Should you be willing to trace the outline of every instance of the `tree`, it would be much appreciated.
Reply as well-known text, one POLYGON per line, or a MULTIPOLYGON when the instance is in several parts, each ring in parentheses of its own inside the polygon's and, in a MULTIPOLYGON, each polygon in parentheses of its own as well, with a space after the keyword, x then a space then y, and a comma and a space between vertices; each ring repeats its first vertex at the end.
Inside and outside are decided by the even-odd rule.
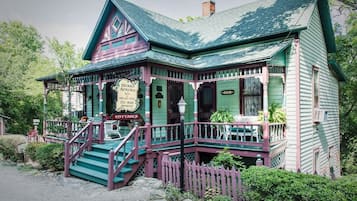
MULTIPOLYGON (((62 87, 67 89, 68 95, 68 100, 72 100, 71 99, 71 86, 73 85, 72 81, 72 77, 69 72, 69 70, 76 68, 81 67, 88 63, 88 62, 81 59, 81 56, 83 51, 81 50, 76 50, 75 45, 70 43, 71 42, 66 41, 62 44, 55 38, 51 38, 53 39, 48 39, 50 50, 51 50, 54 57, 54 62, 56 66, 57 72, 58 70, 57 78, 58 82, 63 85, 62 86, 62 87)), ((71 114, 71 102, 69 101, 67 107, 67 109, 70 116, 71 114)))
POLYGON ((336 37, 337 53, 333 56, 340 65, 345 73, 347 79, 346 83, 341 86, 340 93, 340 104, 341 136, 341 151, 343 168, 344 172, 351 173, 356 173, 357 169, 352 170, 348 167, 352 167, 357 165, 357 159, 354 157, 356 153, 357 141, 356 131, 357 129, 357 60, 357 13, 352 13, 349 18, 347 22, 348 26, 348 31, 346 35, 341 35, 336 37))

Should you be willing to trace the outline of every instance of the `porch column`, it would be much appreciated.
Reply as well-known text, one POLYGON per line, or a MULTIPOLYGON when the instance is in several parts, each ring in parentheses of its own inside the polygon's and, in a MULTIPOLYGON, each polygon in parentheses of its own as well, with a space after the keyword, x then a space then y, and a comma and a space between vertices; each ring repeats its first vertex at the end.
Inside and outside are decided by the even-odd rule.
POLYGON ((143 66, 145 67, 141 67, 141 71, 144 83, 145 83, 145 122, 146 130, 145 137, 146 153, 145 176, 148 177, 153 177, 154 174, 153 169, 154 168, 153 163, 154 160, 152 156, 153 154, 151 147, 151 106, 151 98, 150 87, 152 82, 151 75, 151 67, 149 66, 143 66))
POLYGON ((198 82, 198 75, 199 74, 195 73, 194 77, 194 81, 195 82, 191 83, 193 87, 194 91, 194 131, 193 129, 194 143, 197 144, 198 142, 198 133, 199 135, 198 126, 198 90, 201 83, 198 82))
POLYGON ((103 110, 103 81, 102 83, 103 76, 101 73, 99 76, 98 85, 99 101, 99 116, 101 120, 100 128, 99 133, 99 143, 103 143, 104 141, 104 135, 105 137, 104 131, 104 127, 103 110))
POLYGON ((262 73, 263 91, 263 108, 264 114, 263 133, 263 141, 264 139, 263 146, 263 150, 265 151, 269 151, 270 147, 270 145, 269 140, 270 142, 269 136, 270 138, 269 131, 269 124, 268 103, 268 87, 269 77, 268 66, 263 66, 262 69, 262 73))
POLYGON ((43 123, 42 121, 43 126, 42 131, 43 129, 42 133, 43 137, 46 137, 47 132, 46 131, 46 122, 47 116, 46 118, 47 112, 47 101, 48 89, 48 85, 45 81, 44 83, 43 100, 43 123))

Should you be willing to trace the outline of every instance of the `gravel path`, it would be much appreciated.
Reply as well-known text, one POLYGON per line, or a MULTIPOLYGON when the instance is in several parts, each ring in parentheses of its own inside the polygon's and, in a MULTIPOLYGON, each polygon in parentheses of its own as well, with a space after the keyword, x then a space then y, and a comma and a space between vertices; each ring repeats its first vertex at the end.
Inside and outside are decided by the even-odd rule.
POLYGON ((7 162, 0 162, 0 201, 146 201, 150 200, 155 201, 164 201, 164 193, 161 187, 161 182, 155 179, 145 178, 142 177, 134 181, 132 185, 121 188, 113 191, 109 191, 103 186, 70 177, 65 179, 60 173, 46 173, 35 170, 23 170, 15 165, 7 162))

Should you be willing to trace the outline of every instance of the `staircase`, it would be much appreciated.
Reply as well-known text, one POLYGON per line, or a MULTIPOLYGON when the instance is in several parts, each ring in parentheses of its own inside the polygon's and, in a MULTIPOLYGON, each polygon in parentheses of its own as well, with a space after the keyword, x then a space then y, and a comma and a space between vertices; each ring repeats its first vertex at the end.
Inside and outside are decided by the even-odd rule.
MULTIPOLYGON (((75 162, 70 165, 69 170, 70 175, 74 176, 90 181, 107 186, 108 182, 108 160, 110 151, 116 148, 121 141, 102 144, 96 144, 92 145, 91 151, 84 151, 81 156, 75 162)), ((120 187, 125 186, 136 172, 144 160, 144 150, 139 151, 139 160, 135 160, 132 158, 127 161, 126 165, 122 168, 117 176, 113 180, 114 185, 116 188, 120 187)), ((126 149, 120 150, 119 154, 115 158, 114 163, 118 163, 118 164, 124 160, 123 156, 129 154, 132 148, 128 147, 126 149)))

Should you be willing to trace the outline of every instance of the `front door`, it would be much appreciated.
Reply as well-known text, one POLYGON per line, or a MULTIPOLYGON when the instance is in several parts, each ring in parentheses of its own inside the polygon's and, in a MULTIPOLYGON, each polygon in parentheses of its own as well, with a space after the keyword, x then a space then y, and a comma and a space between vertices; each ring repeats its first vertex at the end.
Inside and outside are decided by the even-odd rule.
POLYGON ((170 124, 179 123, 180 121, 180 116, 177 103, 178 103, 180 99, 183 95, 183 83, 179 82, 171 81, 167 81, 167 123, 170 124))
POLYGON ((198 91, 198 118, 199 122, 209 122, 211 114, 216 111, 216 84, 215 82, 211 82, 209 83, 205 83, 201 85, 198 91))

